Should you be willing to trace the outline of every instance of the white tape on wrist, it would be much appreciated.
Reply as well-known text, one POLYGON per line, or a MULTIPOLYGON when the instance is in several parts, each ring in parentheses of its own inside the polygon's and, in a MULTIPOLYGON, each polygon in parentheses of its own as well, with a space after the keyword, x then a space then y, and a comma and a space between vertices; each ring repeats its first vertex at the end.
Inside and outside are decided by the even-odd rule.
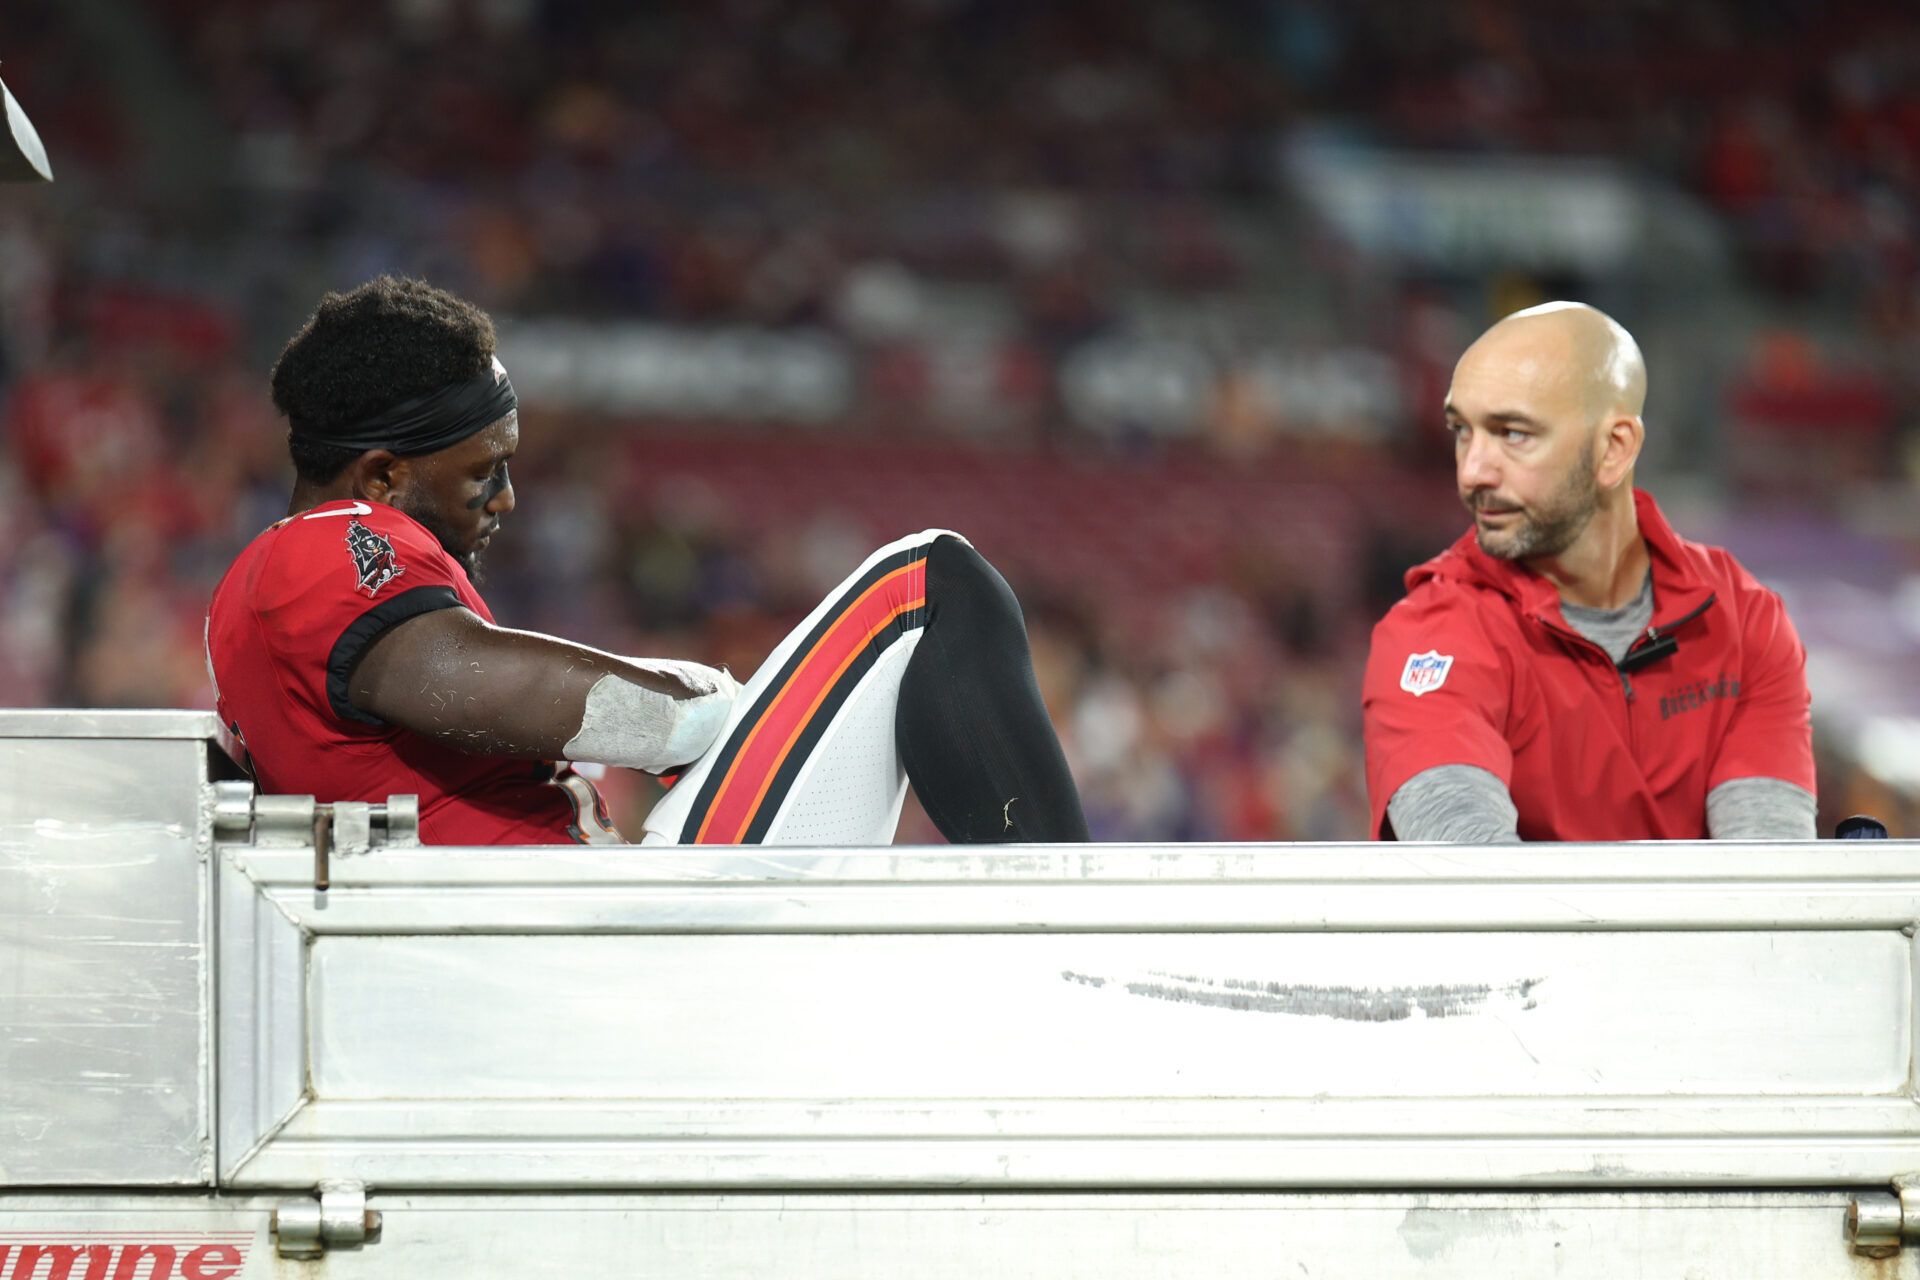
POLYGON ((643 687, 616 673, 605 674, 589 689, 580 730, 564 747, 566 758, 661 772, 698 760, 721 730, 741 686, 725 671, 695 663, 648 659, 637 664, 679 678, 687 692, 675 696, 643 687))

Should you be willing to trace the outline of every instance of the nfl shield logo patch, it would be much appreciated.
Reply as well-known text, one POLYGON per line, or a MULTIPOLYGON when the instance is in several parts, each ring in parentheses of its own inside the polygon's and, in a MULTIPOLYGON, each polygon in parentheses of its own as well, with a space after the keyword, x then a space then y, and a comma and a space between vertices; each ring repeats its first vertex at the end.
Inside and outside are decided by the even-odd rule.
POLYGON ((1400 687, 1417 697, 1440 688, 1444 683, 1455 659, 1450 655, 1441 655, 1432 649, 1425 653, 1409 655, 1400 679, 1400 687))

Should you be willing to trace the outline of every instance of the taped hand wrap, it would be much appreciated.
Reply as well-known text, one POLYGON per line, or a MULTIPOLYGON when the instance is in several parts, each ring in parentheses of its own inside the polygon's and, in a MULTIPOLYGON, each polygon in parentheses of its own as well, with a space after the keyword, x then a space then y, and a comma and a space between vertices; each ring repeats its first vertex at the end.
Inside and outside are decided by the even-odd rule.
POLYGON ((721 731, 741 686, 725 671, 696 663, 647 659, 634 664, 678 679, 686 692, 672 695, 646 688, 615 672, 601 677, 588 692, 580 729, 564 748, 568 759, 629 767, 657 773, 685 765, 699 758, 721 731))

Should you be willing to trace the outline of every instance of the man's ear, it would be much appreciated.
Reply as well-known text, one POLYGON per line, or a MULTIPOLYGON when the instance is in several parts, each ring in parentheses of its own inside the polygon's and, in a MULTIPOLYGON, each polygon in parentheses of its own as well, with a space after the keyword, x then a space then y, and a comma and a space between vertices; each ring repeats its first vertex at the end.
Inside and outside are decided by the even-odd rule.
POLYGON ((393 505, 410 480, 410 460, 383 449, 365 451, 348 466, 352 494, 356 499, 393 505))
POLYGON ((1600 455, 1596 467, 1596 481, 1602 488, 1613 489, 1631 475, 1644 441, 1644 423, 1638 415, 1623 415, 1610 419, 1603 428, 1600 455))

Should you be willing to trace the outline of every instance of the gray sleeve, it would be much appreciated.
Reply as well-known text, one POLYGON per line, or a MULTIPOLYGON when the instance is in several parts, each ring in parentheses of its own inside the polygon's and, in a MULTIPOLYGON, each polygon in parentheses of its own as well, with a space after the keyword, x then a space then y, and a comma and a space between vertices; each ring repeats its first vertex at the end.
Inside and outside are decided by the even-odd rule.
POLYGON ((1811 840, 1816 838, 1816 801, 1813 794, 1793 783, 1768 777, 1750 777, 1729 780, 1712 789, 1706 800, 1707 827, 1712 839, 1772 839, 1811 840))
POLYGON ((1397 840, 1428 841, 1465 844, 1518 843, 1517 812, 1506 786, 1489 771, 1469 765, 1442 765, 1419 772, 1406 782, 1388 800, 1387 815, 1397 840))

